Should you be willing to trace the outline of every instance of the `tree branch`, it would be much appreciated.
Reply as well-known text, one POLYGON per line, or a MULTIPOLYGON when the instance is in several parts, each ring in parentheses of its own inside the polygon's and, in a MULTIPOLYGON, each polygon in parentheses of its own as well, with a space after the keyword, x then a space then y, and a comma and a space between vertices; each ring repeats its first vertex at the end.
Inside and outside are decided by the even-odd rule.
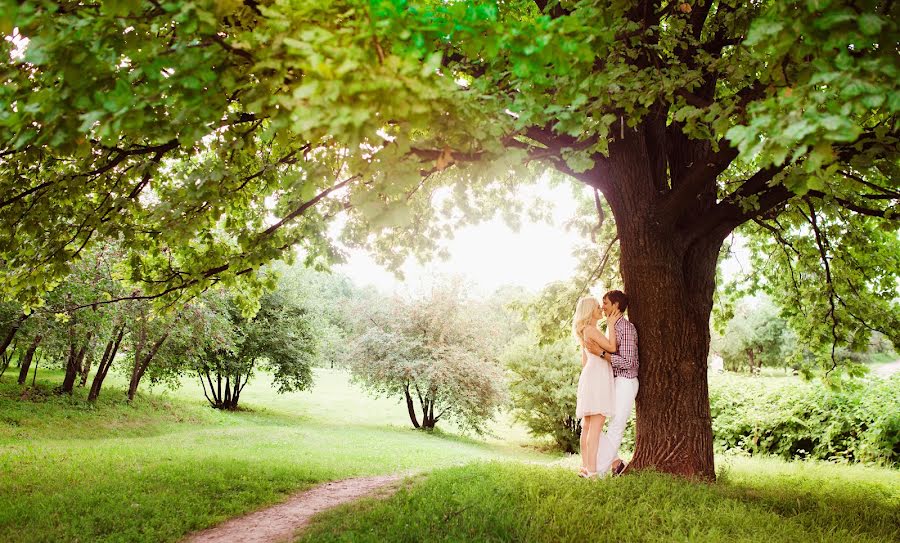
POLYGON ((5 207, 13 203, 26 197, 31 194, 51 185, 55 184, 55 181, 48 181, 36 186, 28 189, 0 203, 0 208, 5 207))
POLYGON ((879 197, 883 196, 888 197, 896 198, 900 199, 900 192, 877 185, 866 180, 850 172, 843 170, 838 170, 842 175, 874 190, 883 192, 885 194, 878 194, 879 197))
POLYGON ((835 352, 838 341, 837 331, 838 321, 834 299, 835 295, 835 290, 826 248, 827 242, 823 232, 819 228, 814 206, 807 197, 806 200, 811 215, 806 217, 813 229, 819 253, 825 269, 829 300, 830 309, 828 314, 831 318, 832 322, 831 330, 833 339, 831 352, 832 366, 829 372, 835 369, 837 365, 837 361, 835 356, 835 352))
POLYGON ((692 200, 696 198, 701 189, 715 182, 716 178, 723 172, 738 155, 738 150, 730 146, 723 144, 722 148, 701 165, 693 167, 688 175, 681 179, 671 192, 665 196, 660 205, 658 213, 660 224, 671 226, 679 219, 692 200))
POLYGON ((559 18, 571 14, 571 11, 561 6, 559 0, 533 0, 535 4, 541 12, 551 16, 553 18, 559 18), (551 8, 548 10, 548 6, 551 8))
POLYGON ((831 198, 845 208, 860 214, 892 220, 896 221, 900 220, 900 214, 894 213, 889 209, 885 210, 869 208, 855 204, 848 200, 826 194, 820 191, 814 190, 809 190, 808 195, 824 200, 830 197, 831 198), (887 216, 890 212, 891 216, 887 216))

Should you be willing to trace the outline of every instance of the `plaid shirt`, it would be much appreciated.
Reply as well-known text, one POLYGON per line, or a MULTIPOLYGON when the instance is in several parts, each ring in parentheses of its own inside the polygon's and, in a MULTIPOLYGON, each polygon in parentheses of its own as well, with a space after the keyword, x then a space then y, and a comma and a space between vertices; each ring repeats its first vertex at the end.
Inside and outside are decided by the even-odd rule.
POLYGON ((614 353, 612 353, 610 358, 614 377, 637 378, 639 365, 638 357, 637 336, 637 331, 633 324, 624 318, 620 318, 616 324, 615 329, 617 345, 618 350, 614 353))

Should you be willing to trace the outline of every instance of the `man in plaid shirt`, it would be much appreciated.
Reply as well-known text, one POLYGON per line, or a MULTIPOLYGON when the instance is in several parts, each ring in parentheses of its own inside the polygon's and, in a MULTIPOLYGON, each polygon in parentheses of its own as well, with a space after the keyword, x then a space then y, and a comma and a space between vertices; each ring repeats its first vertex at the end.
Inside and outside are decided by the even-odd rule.
MULTIPOLYGON (((604 353, 604 358, 612 364, 615 394, 614 413, 610 421, 605 435, 601 434, 597 465, 598 473, 604 474, 610 470, 617 475, 625 468, 625 463, 617 456, 626 426, 631 415, 638 389, 638 370, 639 366, 636 327, 622 316, 615 324, 615 330, 617 350, 615 353, 604 353)), ((612 290, 605 294, 602 301, 603 310, 608 316, 615 308, 624 313, 628 306, 627 296, 619 290, 612 290)))

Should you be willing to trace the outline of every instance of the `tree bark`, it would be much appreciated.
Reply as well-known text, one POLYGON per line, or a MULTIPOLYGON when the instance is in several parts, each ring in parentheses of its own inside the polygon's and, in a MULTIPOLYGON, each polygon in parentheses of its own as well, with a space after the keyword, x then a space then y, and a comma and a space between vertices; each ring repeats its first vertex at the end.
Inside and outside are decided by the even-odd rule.
POLYGON ((32 387, 34 387, 36 383, 36 376, 38 369, 39 363, 42 357, 41 355, 37 355, 39 356, 35 359, 35 363, 34 370, 32 376, 32 387))
POLYGON ((210 375, 208 371, 206 371, 206 377, 210 387, 210 392, 214 399, 210 402, 215 409, 220 403, 220 397, 217 393, 215 388, 213 385, 210 375))
POLYGON ((234 381, 232 384, 232 375, 224 374, 225 385, 224 392, 221 387, 223 375, 217 371, 217 385, 213 384, 209 371, 205 371, 206 382, 204 382, 204 375, 198 371, 198 376, 200 379, 204 394, 212 408, 226 410, 236 410, 239 404, 240 392, 249 378, 249 373, 245 376, 243 385, 241 382, 241 374, 237 372, 234 376, 234 381), (207 392, 206 384, 209 383, 209 391, 207 392))
POLYGON ((426 397, 421 400, 421 406, 423 411, 421 428, 426 429, 433 429, 435 426, 435 422, 433 414, 433 400, 426 397))
POLYGON ((28 371, 36 350, 42 339, 42 335, 37 335, 29 347, 20 363, 20 370, 17 383, 22 386, 26 383, 28 371))
MULTIPOLYGON (((620 269, 629 302, 627 316, 638 330, 639 370, 639 391, 636 403, 636 450, 629 469, 652 469, 693 478, 713 480, 715 476, 712 433, 707 381, 707 358, 709 347, 709 321, 715 284, 716 261, 723 239, 711 236, 690 238, 659 215, 664 195, 670 189, 659 179, 666 178, 666 161, 658 158, 666 150, 660 143, 660 126, 666 119, 650 117, 636 128, 623 130, 624 135, 610 144, 609 158, 599 157, 594 168, 578 177, 603 191, 614 215, 620 242, 620 269)), ((691 202, 691 213, 701 213, 712 204, 704 191, 698 202, 691 202)))
POLYGON ((639 346, 639 390, 636 406, 636 451, 631 463, 632 469, 651 468, 669 473, 712 480, 715 476, 712 433, 707 380, 707 360, 709 345, 709 320, 713 293, 691 286, 685 279, 683 270, 687 269, 713 280, 717 251, 710 250, 702 269, 688 257, 667 254, 665 247, 670 240, 660 235, 653 244, 645 237, 645 243, 630 244, 623 241, 622 272, 629 301, 628 316, 638 330, 639 346))

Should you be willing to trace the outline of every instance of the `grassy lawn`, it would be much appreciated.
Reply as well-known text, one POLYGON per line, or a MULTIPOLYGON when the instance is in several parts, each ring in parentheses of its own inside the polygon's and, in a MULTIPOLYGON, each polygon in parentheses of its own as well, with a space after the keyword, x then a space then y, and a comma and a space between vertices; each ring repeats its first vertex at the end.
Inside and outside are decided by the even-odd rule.
POLYGON ((322 514, 299 542, 348 541, 358 542, 405 541, 653 542, 713 542, 758 541, 791 543, 797 541, 873 542, 896 541, 900 538, 900 473, 883 469, 752 459, 734 459, 728 462, 727 472, 716 485, 694 484, 660 474, 644 473, 613 479, 588 481, 579 479, 572 470, 506 463, 484 463, 438 470, 412 481, 396 495, 384 501, 366 500, 322 514))
POLYGON ((19 399, 21 390, 7 374, 0 385, 0 541, 175 541, 188 532, 214 524, 226 518, 278 501, 282 496, 320 482, 351 476, 432 469, 480 460, 517 459, 548 462, 557 459, 494 438, 486 442, 448 433, 425 434, 404 426, 405 408, 390 400, 372 400, 351 386, 339 371, 319 370, 314 391, 277 397, 262 377, 243 391, 249 411, 223 413, 205 407, 201 392, 189 386, 170 394, 144 394, 130 407, 112 381, 96 407, 85 405, 83 388, 73 399, 55 397, 47 389, 62 377, 50 371, 37 374, 45 384, 23 401, 19 399))
POLYGON ((247 410, 231 413, 208 409, 198 384, 187 380, 181 389, 141 394, 132 406, 125 403, 121 377, 113 376, 96 407, 84 403, 85 389, 78 389, 75 398, 59 398, 49 391, 62 374, 43 370, 38 375, 39 386, 24 397, 9 371, 0 384, 0 541, 178 541, 184 534, 280 500, 287 494, 324 481, 359 475, 410 472, 410 482, 399 494, 383 502, 368 500, 323 515, 303 541, 576 541, 884 541, 900 539, 900 473, 896 470, 747 458, 718 459, 721 480, 715 485, 691 484, 653 473, 603 481, 582 481, 573 474, 579 459, 536 452, 525 430, 502 416, 487 437, 462 436, 449 427, 432 435, 411 430, 403 405, 392 399, 371 399, 337 370, 316 370, 316 387, 310 392, 276 395, 263 375, 251 383, 241 396, 247 410))

